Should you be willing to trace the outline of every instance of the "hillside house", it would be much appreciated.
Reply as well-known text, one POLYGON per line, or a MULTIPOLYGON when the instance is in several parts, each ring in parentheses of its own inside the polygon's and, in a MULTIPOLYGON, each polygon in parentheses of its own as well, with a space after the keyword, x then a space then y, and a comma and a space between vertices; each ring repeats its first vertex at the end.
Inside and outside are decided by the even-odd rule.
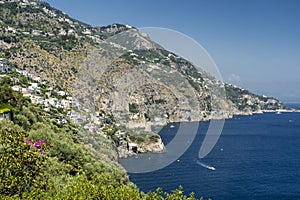
POLYGON ((60 103, 58 99, 54 98, 49 98, 51 99, 47 99, 46 102, 50 105, 57 108, 60 107, 60 103))
POLYGON ((8 67, 7 64, 8 63, 7 60, 0 58, 0 72, 7 73, 10 69, 9 65, 8 67))
POLYGON ((32 35, 37 36, 39 36, 43 34, 43 32, 39 30, 32 30, 32 35))
POLYGON ((64 109, 70 109, 68 108, 72 107, 72 101, 68 100, 63 100, 65 99, 61 100, 61 105, 62 105, 64 109))
POLYGON ((24 88, 23 87, 21 94, 22 92, 23 97, 31 97, 32 95, 29 91, 28 89, 24 88))
POLYGON ((137 144, 135 143, 127 143, 127 150, 130 151, 134 151, 132 152, 137 153, 137 144))
POLYGON ((5 73, 6 73, 11 69, 7 66, 4 66, 0 65, 0 72, 5 73))
POLYGON ((0 110, 0 120, 7 119, 12 120, 12 112, 11 111, 3 112, 0 110))
POLYGON ((33 96, 30 98, 32 103, 35 104, 44 104, 44 100, 45 101, 43 97, 35 96, 33 96))
POLYGON ((13 118, 12 107, 9 105, 4 104, 0 105, 0 120, 7 119, 12 120, 13 118))
POLYGON ((12 87, 13 92, 14 91, 21 92, 22 91, 22 87, 20 85, 16 85, 12 87))
POLYGON ((37 82, 41 82, 41 78, 39 77, 33 77, 33 80, 37 82))
POLYGON ((59 91, 56 93, 60 96, 65 96, 66 94, 66 92, 64 91, 59 91))

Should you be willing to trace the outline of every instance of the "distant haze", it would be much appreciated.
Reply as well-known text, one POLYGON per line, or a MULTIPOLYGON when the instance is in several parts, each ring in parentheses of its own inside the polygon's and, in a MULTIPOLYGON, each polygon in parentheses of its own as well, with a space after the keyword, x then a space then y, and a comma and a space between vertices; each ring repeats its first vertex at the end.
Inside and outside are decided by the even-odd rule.
POLYGON ((280 1, 266 0, 247 0, 243 1, 233 0, 224 1, 220 0, 203 1, 199 0, 181 1, 177 0, 151 1, 144 1, 132 0, 128 1, 116 0, 109 1, 95 0, 78 1, 68 0, 61 1, 53 0, 45 0, 53 6, 62 10, 74 18, 93 25, 105 25, 115 23, 127 24, 137 27, 157 27, 173 29, 189 36, 199 42, 209 53, 219 68, 224 81, 237 85, 256 93, 275 97, 285 102, 300 102, 300 92, 298 88, 300 84, 300 11, 300 1, 294 0, 280 1))

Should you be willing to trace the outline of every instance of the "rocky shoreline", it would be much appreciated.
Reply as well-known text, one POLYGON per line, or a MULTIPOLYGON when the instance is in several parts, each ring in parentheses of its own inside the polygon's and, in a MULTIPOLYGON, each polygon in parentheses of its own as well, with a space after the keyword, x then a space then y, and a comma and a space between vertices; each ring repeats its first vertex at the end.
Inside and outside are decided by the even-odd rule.
MULTIPOLYGON (((142 153, 162 153, 166 152, 166 148, 162 141, 162 140, 158 134, 159 138, 156 142, 151 143, 147 143, 143 142, 139 144, 135 143, 131 143, 131 146, 129 147, 128 143, 124 143, 120 145, 117 149, 118 149, 118 152, 119 158, 127 158, 142 153)), ((256 114, 273 113, 278 113, 276 114, 285 113, 300 113, 300 109, 278 109, 274 110, 259 110, 251 112, 239 111, 241 112, 236 112, 225 117, 227 115, 215 116, 208 118, 210 119, 200 120, 203 121, 227 119, 230 119, 237 115, 242 116, 252 115, 256 114)), ((169 123, 165 121, 161 121, 161 122, 150 123, 149 121, 147 124, 147 131, 152 126, 165 126, 169 123)), ((136 123, 135 125, 132 121, 130 125, 131 127, 129 128, 141 128, 141 126, 146 124, 136 123)), ((176 121, 179 122, 187 122, 186 120, 184 121, 176 121)))
POLYGON ((162 153, 166 151, 166 149, 163 143, 161 138, 159 136, 159 138, 156 142, 148 143, 143 142, 141 143, 131 143, 125 142, 118 147, 117 149, 119 158, 125 158, 133 156, 136 156, 137 154, 144 153, 162 153))

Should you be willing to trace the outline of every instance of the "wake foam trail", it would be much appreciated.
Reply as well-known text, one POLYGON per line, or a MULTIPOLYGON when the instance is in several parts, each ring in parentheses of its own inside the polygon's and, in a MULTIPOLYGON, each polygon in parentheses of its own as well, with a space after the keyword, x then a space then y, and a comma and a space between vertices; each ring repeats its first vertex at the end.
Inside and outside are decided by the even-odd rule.
POLYGON ((216 168, 212 166, 210 166, 201 162, 202 161, 197 160, 196 163, 201 166, 207 169, 214 171, 216 170, 216 168))

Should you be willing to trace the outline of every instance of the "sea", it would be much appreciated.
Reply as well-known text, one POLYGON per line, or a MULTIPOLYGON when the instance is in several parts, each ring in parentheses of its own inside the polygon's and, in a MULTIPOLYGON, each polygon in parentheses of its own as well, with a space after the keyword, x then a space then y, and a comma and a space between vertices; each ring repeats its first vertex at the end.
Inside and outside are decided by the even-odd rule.
MULTIPOLYGON (((168 166, 157 171, 146 173, 129 173, 130 180, 136 184, 142 192, 154 191, 159 187, 168 192, 178 188, 179 185, 183 186, 184 193, 188 195, 189 193, 194 192, 196 198, 200 198, 218 200, 267 200, 271 199, 286 200, 300 200, 300 113, 266 113, 264 114, 257 114, 250 116, 235 116, 231 119, 226 120, 222 133, 217 143, 213 149, 206 157, 199 160, 198 156, 199 150, 210 122, 200 122, 199 128, 196 136, 193 142, 187 151, 177 160, 168 166)), ((159 133, 165 144, 168 144, 176 134, 179 124, 175 123, 172 126, 169 124, 161 129, 159 133)), ((298 107, 298 105, 288 105, 292 107, 298 107)))

